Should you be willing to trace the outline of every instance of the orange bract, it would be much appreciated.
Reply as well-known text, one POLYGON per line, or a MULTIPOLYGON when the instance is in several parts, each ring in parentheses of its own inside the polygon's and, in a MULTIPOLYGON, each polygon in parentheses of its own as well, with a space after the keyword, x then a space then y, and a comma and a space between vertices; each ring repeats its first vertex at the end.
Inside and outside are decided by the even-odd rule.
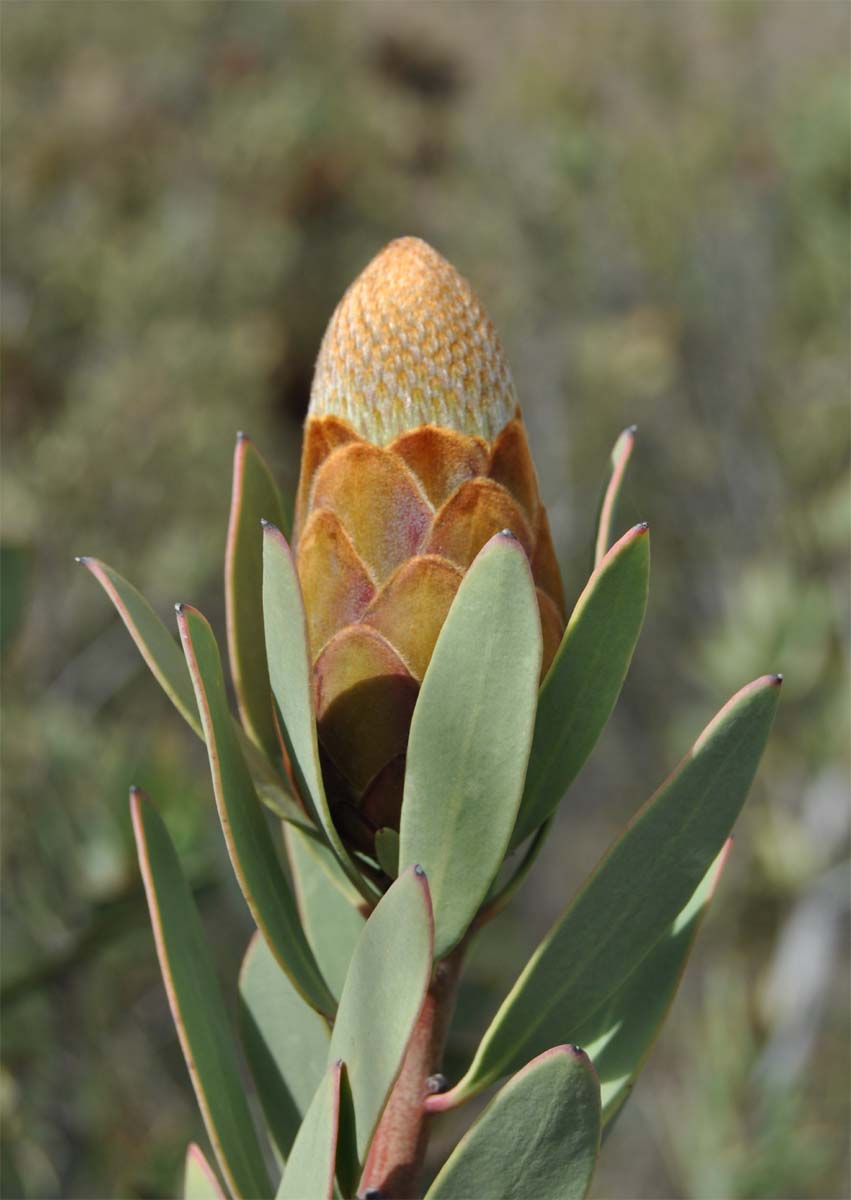
POLYGON ((320 353, 305 433, 296 515, 297 563, 307 611, 320 743, 329 798, 342 834, 355 846, 370 853, 375 830, 385 824, 398 829, 408 731, 418 688, 464 571, 493 534, 508 528, 526 550, 538 591, 544 642, 544 672, 558 647, 565 621, 563 587, 524 429, 501 344, 472 291, 448 263, 417 239, 401 239, 378 256, 346 294, 332 320, 320 353))

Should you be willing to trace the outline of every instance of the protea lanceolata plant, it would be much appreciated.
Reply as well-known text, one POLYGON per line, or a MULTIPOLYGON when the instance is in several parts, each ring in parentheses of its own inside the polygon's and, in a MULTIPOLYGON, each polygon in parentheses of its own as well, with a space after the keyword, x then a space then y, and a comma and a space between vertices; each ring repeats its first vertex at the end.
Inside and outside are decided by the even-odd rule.
POLYGON ((181 650, 142 596, 115 571, 94 559, 82 559, 108 592, 151 669, 184 717, 206 741, 218 811, 233 867, 257 927, 239 978, 239 1029, 233 1031, 200 923, 166 828, 151 803, 134 788, 130 806, 165 986, 220 1176, 196 1145, 186 1154, 186 1197, 416 1197, 432 1120, 496 1084, 500 1088, 445 1162, 426 1193, 433 1200, 581 1198, 588 1191, 603 1132, 626 1101, 672 1000, 730 845, 730 833, 755 773, 777 704, 779 675, 760 678, 734 695, 594 869, 516 978, 460 1080, 443 1079, 441 1061, 464 951, 478 928, 502 911, 534 862, 557 807, 594 746, 616 701, 643 621, 649 575, 649 533, 640 524, 613 542, 617 497, 634 438, 630 429, 616 443, 594 538, 595 566, 569 614, 510 372, 494 329, 470 288, 444 259, 416 239, 402 239, 378 256, 343 297, 320 349, 306 429, 290 551, 286 506, 253 443, 238 437, 225 572, 229 655, 240 720, 230 712, 219 652, 210 626, 195 608, 177 605, 181 650), (265 1128, 258 1132, 239 1066, 246 1059, 265 1128))

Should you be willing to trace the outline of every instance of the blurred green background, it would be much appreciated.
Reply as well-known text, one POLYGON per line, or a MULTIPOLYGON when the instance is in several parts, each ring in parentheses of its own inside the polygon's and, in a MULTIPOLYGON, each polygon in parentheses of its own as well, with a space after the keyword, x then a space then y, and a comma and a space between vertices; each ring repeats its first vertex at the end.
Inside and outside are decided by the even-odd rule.
MULTIPOLYGON (((649 617, 622 700, 594 758, 572 791, 540 865, 511 911, 485 933, 473 954, 449 1061, 456 1071, 530 950, 613 835, 733 689, 765 670, 786 672, 782 709, 714 911, 667 1029, 605 1152, 595 1185, 596 1197, 841 1197, 849 1195, 848 539, 849 497, 849 8, 844 2, 560 4, 6 3, 3 24, 3 893, 2 1194, 7 1197, 174 1197, 185 1143, 202 1132, 157 972, 127 819, 127 785, 143 785, 159 803, 182 850, 223 972, 234 972, 248 936, 248 918, 226 868, 202 751, 148 676, 106 600, 72 556, 95 553, 128 575, 167 618, 175 600, 196 602, 223 632, 222 566, 234 431, 248 430, 292 489, 313 362, 325 324, 344 287, 389 238, 409 232, 430 240, 475 284, 504 338, 525 412, 571 598, 584 584, 597 494, 611 443, 633 421, 640 435, 619 523, 651 522, 654 560, 649 617)), ((437 1126, 435 1162, 458 1131, 437 1126)))

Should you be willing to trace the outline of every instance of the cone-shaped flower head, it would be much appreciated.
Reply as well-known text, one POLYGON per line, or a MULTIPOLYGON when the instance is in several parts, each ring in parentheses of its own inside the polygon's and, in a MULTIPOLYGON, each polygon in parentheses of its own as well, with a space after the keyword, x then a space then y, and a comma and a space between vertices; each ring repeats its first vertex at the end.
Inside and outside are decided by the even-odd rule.
POLYGON ((371 851, 374 831, 384 826, 398 828, 408 731, 418 690, 444 619, 466 569, 491 535, 508 528, 526 549, 538 591, 546 670, 558 645, 566 618, 561 580, 508 365, 495 330, 471 288, 445 259, 418 238, 390 242, 349 288, 331 319, 317 361, 305 433, 296 516, 297 561, 307 612, 323 770, 333 813, 342 833, 354 846, 371 851))

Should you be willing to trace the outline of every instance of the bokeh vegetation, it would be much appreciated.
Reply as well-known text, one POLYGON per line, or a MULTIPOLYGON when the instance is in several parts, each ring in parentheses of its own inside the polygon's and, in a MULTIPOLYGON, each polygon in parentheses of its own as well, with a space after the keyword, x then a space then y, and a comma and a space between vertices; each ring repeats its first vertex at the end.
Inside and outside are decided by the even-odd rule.
POLYGON ((603 461, 622 426, 637 422, 640 436, 621 521, 650 520, 655 558, 648 622, 613 726, 567 802, 540 866, 512 911, 480 940, 461 1007, 455 1064, 578 879, 728 693, 761 671, 785 671, 784 704, 715 910, 668 1028, 607 1149, 595 1186, 598 1197, 836 1197, 848 1195, 848 393, 848 7, 842 2, 536 5, 5 2, 3 20, 4 294, 3 646, 4 675, 2 1195, 7 1197, 163 1197, 175 1194, 183 1146, 201 1130, 161 987, 131 845, 126 799, 131 782, 153 794, 184 852, 223 971, 235 971, 249 926, 225 868, 203 756, 150 679, 106 602, 72 555, 96 553, 125 573, 167 614, 174 600, 197 602, 222 631, 221 571, 234 431, 248 429, 291 489, 314 355, 340 292, 385 241, 404 232, 424 236, 470 277, 505 337, 571 596, 582 588, 603 461))

